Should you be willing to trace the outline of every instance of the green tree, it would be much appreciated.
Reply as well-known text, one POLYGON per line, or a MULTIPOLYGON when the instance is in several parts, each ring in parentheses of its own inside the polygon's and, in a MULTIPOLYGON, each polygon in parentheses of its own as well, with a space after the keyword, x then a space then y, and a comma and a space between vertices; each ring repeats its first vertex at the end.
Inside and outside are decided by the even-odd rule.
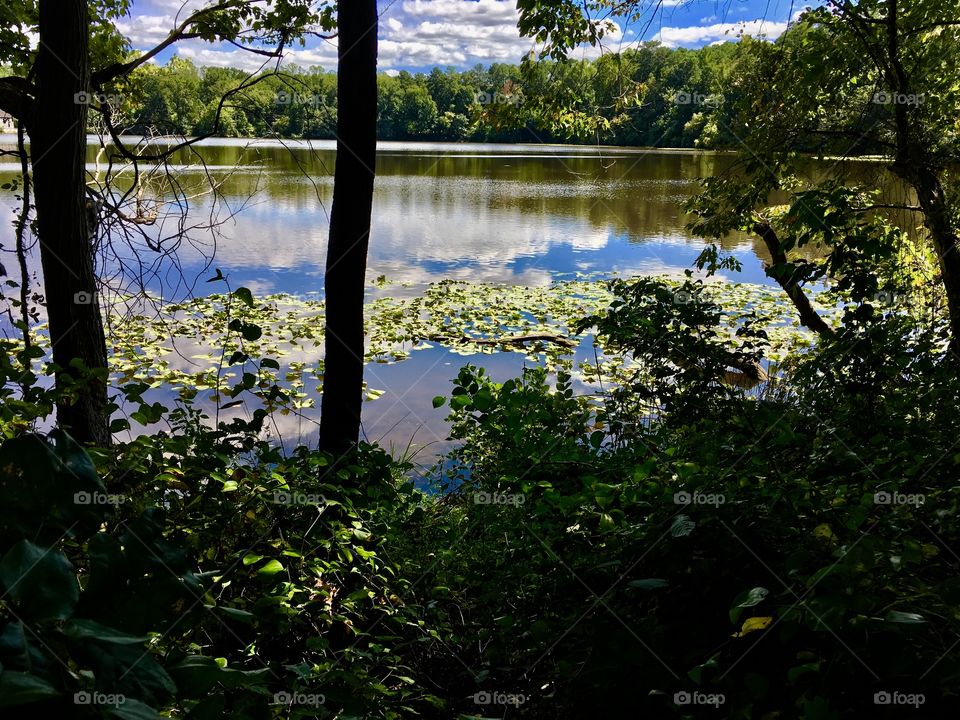
MULTIPOLYGON (((122 58, 126 45, 111 22, 129 9, 126 0, 72 0, 65 2, 23 0, 3 6, 5 18, 11 21, 0 36, 0 62, 11 65, 15 75, 0 79, 0 108, 17 118, 30 134, 30 151, 21 143, 20 157, 31 160, 35 179, 34 205, 57 385, 60 393, 57 409, 58 422, 80 440, 105 445, 110 443, 106 350, 97 287, 87 205, 85 167, 87 111, 93 108, 109 128, 118 152, 129 161, 163 159, 170 151, 139 155, 122 144, 114 124, 114 109, 102 95, 118 87, 133 71, 185 37, 215 41, 229 39, 243 43, 273 43, 279 56, 289 39, 315 25, 331 26, 331 7, 298 0, 269 3, 261 0, 220 0, 188 15, 162 42, 146 53, 122 58), (39 35, 38 51, 32 49, 27 34, 39 35)), ((175 70, 192 83, 195 71, 177 63, 175 70)), ((173 97, 165 107, 188 112, 173 97)), ((177 118, 184 125, 191 118, 177 118)))

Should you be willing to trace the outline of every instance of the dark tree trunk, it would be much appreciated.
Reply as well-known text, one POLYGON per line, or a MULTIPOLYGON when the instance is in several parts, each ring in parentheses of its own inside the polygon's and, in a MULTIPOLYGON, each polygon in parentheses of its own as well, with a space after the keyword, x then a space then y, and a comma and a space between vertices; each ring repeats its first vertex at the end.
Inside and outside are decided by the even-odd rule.
MULTIPOLYGON (((946 297, 950 331, 949 347, 955 358, 960 359, 960 249, 955 225, 938 170, 932 163, 930 156, 912 129, 911 108, 905 103, 898 103, 893 107, 896 132, 896 155, 891 170, 914 188, 924 219, 924 223, 929 232, 937 254, 946 297)), ((887 57, 888 61, 887 79, 892 90, 901 95, 910 95, 913 91, 909 77, 900 56, 900 38, 898 26, 898 0, 886 0, 887 57)))
POLYGON ((950 350, 960 359, 960 249, 949 206, 938 173, 924 164, 920 158, 894 164, 894 171, 913 186, 924 217, 924 224, 929 232, 937 254, 942 282, 944 286, 950 329, 950 350))
POLYGON ((375 170, 377 103, 377 9, 375 0, 351 0, 338 5, 338 100, 336 169, 325 280, 326 318, 324 375, 320 435, 320 449, 339 454, 349 451, 359 440, 362 394, 364 343, 363 305, 367 250, 369 238, 375 170))
MULTIPOLYGON (((89 88, 89 21, 87 0, 39 0, 39 49, 36 68, 36 111, 29 127, 38 236, 54 364, 58 365, 57 384, 62 391, 84 374, 70 363, 79 360, 86 369, 105 372, 107 364, 103 324, 95 290, 94 259, 88 226, 85 199, 86 105, 82 94, 89 88)), ((110 441, 106 383, 102 379, 77 386, 71 398, 58 400, 57 422, 79 441, 107 445, 110 441)))

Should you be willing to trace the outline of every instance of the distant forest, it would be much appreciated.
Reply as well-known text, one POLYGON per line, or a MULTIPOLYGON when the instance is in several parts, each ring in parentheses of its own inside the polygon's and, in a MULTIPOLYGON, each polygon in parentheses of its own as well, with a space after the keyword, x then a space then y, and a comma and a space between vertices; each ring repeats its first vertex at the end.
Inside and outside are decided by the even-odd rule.
MULTIPOLYGON (((725 82, 738 63, 749 62, 762 42, 745 38, 740 42, 729 42, 695 50, 666 48, 654 42, 594 60, 535 64, 525 71, 520 65, 494 64, 461 71, 437 68, 428 73, 380 74, 378 135, 380 139, 489 142, 579 142, 666 147, 731 147, 735 140, 724 132, 725 97, 730 91, 725 82), (551 110, 563 104, 563 113, 551 110)), ((109 100, 127 132, 193 135, 212 133, 219 109, 218 136, 333 139, 336 120, 336 74, 319 68, 285 67, 282 73, 259 78, 235 68, 201 67, 176 56, 163 66, 147 65, 139 70, 109 100), (242 84, 242 91, 228 94, 242 84)))

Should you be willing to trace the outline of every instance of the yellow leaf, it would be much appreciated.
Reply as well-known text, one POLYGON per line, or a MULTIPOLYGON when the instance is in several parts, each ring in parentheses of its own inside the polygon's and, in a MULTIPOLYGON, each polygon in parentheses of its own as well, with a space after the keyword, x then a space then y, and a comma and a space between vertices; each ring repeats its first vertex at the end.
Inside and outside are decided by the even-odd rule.
POLYGON ((764 616, 760 617, 752 617, 747 619, 743 624, 740 632, 734 633, 731 637, 743 637, 749 633, 754 631, 766 629, 772 623, 773 618, 769 616, 764 616))
POLYGON ((836 544, 836 537, 829 524, 823 523, 814 528, 813 532, 813 536, 827 543, 832 544, 836 544))

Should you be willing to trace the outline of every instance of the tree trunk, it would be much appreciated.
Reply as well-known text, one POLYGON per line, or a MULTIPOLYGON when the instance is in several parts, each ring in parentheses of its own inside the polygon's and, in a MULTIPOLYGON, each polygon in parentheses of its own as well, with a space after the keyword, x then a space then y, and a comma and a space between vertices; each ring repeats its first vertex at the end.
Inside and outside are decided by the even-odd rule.
MULTIPOLYGON (((949 349, 956 358, 960 358, 960 251, 956 229, 939 174, 931 162, 930 155, 917 139, 911 125, 916 119, 907 103, 897 103, 893 106, 896 132, 896 154, 891 170, 912 186, 924 217, 924 224, 930 233, 937 255, 946 297, 950 331, 949 349)), ((912 94, 910 79, 900 57, 900 38, 898 26, 898 0, 886 0, 887 57, 888 61, 887 79, 893 92, 905 96, 912 94)))
POLYGON ((104 331, 96 289, 93 251, 87 221, 85 190, 86 121, 87 107, 83 94, 89 88, 89 21, 87 0, 39 0, 39 49, 36 64, 36 108, 30 128, 30 138, 37 226, 53 361, 59 368, 56 377, 58 389, 69 393, 57 401, 57 420, 76 440, 104 446, 110 443, 105 376, 107 365, 104 331), (73 386, 85 373, 83 369, 98 371, 99 378, 73 386), (71 366, 78 360, 81 367, 71 366))
POLYGON ((960 250, 957 236, 951 217, 951 212, 938 174, 918 160, 894 163, 893 170, 914 187, 924 218, 924 223, 930 235, 936 251, 945 292, 950 329, 950 349, 955 356, 960 357, 960 250))
POLYGON ((377 86, 376 78, 378 18, 376 0, 351 0, 338 5, 338 69, 337 148, 335 178, 325 279, 326 320, 325 335, 325 362, 320 432, 320 449, 337 454, 345 453, 355 446, 359 439, 362 396, 364 341, 363 307, 367 249, 369 239, 376 157, 377 86))

